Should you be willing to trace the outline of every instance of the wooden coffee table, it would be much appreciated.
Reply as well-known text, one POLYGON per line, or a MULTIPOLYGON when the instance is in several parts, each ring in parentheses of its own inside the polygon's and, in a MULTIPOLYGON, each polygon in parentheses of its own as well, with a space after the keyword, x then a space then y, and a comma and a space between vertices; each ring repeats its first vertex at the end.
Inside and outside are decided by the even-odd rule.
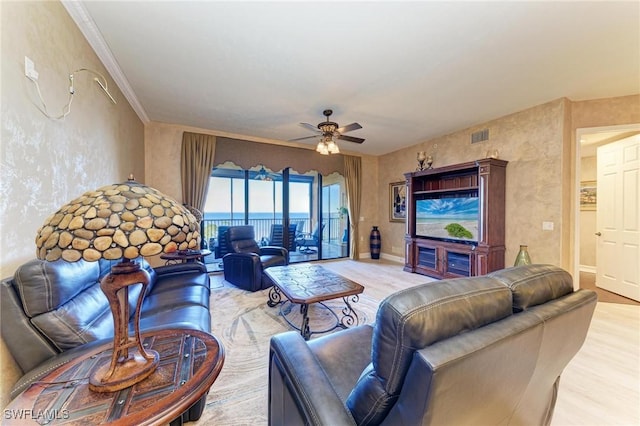
POLYGON ((362 285, 335 274, 319 265, 307 263, 292 265, 271 267, 264 270, 274 284, 269 293, 268 306, 273 307, 283 304, 282 295, 292 303, 299 304, 302 316, 302 322, 299 329, 288 321, 294 328, 298 329, 303 337, 308 340, 312 334, 327 332, 339 327, 344 328, 358 324, 358 318, 356 313, 353 309, 350 302, 355 303, 359 300, 359 295, 365 289, 362 285), (332 328, 320 331, 311 331, 309 325, 308 310, 309 304, 319 303, 325 306, 336 318, 336 325, 332 328), (338 298, 342 298, 346 306, 342 311, 342 318, 338 319, 337 315, 322 302, 338 298))
POLYGON ((156 370, 146 379, 128 388, 112 393, 97 393, 89 390, 88 378, 92 368, 111 357, 112 342, 97 347, 54 369, 15 398, 4 410, 3 425, 17 424, 78 425, 103 424, 132 425, 163 425, 179 419, 183 413, 206 396, 222 368, 224 361, 224 349, 212 335, 196 330, 172 329, 142 334, 143 345, 160 353, 160 362, 156 370))

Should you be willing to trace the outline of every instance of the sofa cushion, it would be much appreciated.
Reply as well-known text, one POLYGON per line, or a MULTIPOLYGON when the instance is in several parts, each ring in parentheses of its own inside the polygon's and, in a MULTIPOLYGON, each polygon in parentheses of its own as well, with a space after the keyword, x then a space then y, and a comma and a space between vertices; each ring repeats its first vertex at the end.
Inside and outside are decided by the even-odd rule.
POLYGON ((254 227, 249 225, 239 226, 230 227, 227 234, 227 238, 231 247, 233 252, 238 253, 251 253, 260 254, 260 248, 255 240, 254 227))
POLYGON ((501 282, 513 291, 513 311, 518 312, 523 311, 530 307, 542 304, 573 292, 572 276, 566 271, 553 265, 525 265, 523 266, 513 267, 497 271, 487 275, 501 282))
POLYGON ((434 343, 507 317, 512 314, 511 291, 498 281, 484 277, 440 281, 411 288, 391 295, 380 304, 376 318, 376 325, 372 342, 372 363, 366 368, 347 400, 347 404, 358 424, 379 424, 398 397, 414 352, 434 343))
POLYGON ((80 261, 71 263, 61 260, 54 262, 48 262, 43 260, 33 259, 22 265, 17 269, 14 275, 14 286, 21 299, 25 313, 31 317, 54 310, 67 302, 86 289, 100 282, 100 265, 96 262, 90 262, 80 261))
POLYGON ((259 254, 260 252, 259 246, 257 244, 254 240, 237 240, 230 243, 233 248, 234 252, 239 253, 252 253, 259 254))
POLYGON ((31 317, 31 323, 44 334, 59 351, 64 351, 94 340, 113 337, 113 319, 108 302, 98 283, 94 284, 63 305, 50 311, 31 317))
MULTIPOLYGON (((116 262, 105 260, 90 262, 82 260, 75 262, 67 262, 62 260, 51 262, 34 259, 20 266, 14 274, 13 285, 20 298, 25 313, 36 328, 43 333, 57 350, 63 351, 94 340, 113 336, 113 320, 108 301, 100 287, 100 280, 106 276, 116 262)), ((141 284, 128 287, 129 295, 129 314, 134 315, 136 302, 142 288, 141 284)), ((147 288, 147 295, 151 292, 155 278, 155 272, 145 260, 141 259, 137 261, 150 275, 150 282, 147 288)))

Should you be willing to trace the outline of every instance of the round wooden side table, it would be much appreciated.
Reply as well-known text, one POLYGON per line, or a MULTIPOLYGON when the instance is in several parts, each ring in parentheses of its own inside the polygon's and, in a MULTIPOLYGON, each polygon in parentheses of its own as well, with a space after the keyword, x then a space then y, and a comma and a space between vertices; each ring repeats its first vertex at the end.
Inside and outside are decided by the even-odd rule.
POLYGON ((204 258, 212 253, 211 251, 206 249, 200 250, 193 250, 177 251, 169 253, 165 253, 160 256, 161 259, 166 260, 166 264, 171 264, 187 262, 203 261, 204 258))
POLYGON ((130 387, 116 392, 98 393, 89 390, 88 379, 93 368, 103 362, 111 360, 112 343, 105 344, 80 355, 75 359, 54 369, 15 398, 3 411, 3 424, 80 425, 105 424, 124 425, 155 425, 166 424, 176 419, 207 394, 222 368, 225 356, 223 346, 210 334, 196 330, 180 329, 168 329, 155 332, 143 333, 141 337, 145 346, 158 352, 160 356, 160 362, 156 370, 146 379, 130 387))

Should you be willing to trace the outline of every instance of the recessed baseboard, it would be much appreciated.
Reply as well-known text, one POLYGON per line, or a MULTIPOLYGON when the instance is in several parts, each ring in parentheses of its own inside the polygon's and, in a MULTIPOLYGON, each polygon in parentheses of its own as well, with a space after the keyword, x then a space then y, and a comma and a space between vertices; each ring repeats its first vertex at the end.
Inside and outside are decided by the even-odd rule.
MULTIPOLYGON (((397 263, 405 264, 405 260, 404 257, 397 256, 389 254, 384 253, 380 253, 380 258, 388 260, 397 263)), ((360 259, 371 259, 371 254, 370 252, 366 252, 364 253, 360 253, 360 259)))
POLYGON ((581 272, 594 273, 594 275, 597 271, 596 266, 582 265, 579 266, 579 271, 581 272))
POLYGON ((398 256, 389 254, 382 253, 381 256, 384 259, 394 262, 404 264, 405 262, 405 258, 403 257, 398 256))

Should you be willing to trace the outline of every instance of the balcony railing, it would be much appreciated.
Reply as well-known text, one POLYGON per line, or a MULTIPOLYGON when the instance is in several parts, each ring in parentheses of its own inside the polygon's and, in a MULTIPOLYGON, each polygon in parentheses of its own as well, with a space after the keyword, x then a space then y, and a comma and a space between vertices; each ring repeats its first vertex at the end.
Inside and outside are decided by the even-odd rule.
MULTIPOLYGON (((324 219, 325 227, 323 231, 323 241, 329 243, 342 241, 346 221, 336 216, 324 219)), ((225 219, 205 219, 202 221, 203 225, 203 240, 208 243, 211 238, 217 238, 217 230, 219 226, 238 226, 245 225, 244 219, 236 219, 229 218, 225 219)), ((263 238, 269 240, 272 225, 282 223, 281 219, 249 219, 247 225, 251 225, 254 227, 255 237, 257 241, 261 241, 263 238)), ((297 224, 302 221, 302 225, 298 229, 302 228, 302 232, 311 233, 311 218, 307 218, 295 218, 291 219, 291 224, 297 224)))

